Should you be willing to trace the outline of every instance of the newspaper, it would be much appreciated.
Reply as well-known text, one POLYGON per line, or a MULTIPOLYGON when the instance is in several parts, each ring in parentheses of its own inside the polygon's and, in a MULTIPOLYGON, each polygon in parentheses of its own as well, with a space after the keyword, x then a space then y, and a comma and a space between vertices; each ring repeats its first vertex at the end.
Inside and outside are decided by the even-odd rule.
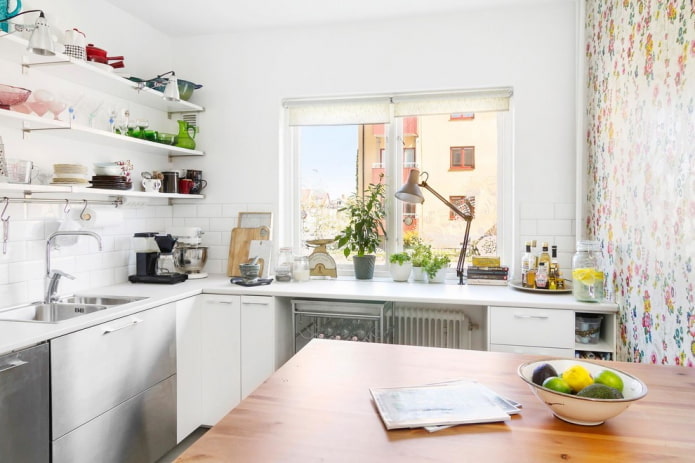
POLYGON ((509 421, 511 414, 519 413, 521 406, 502 397, 483 385, 474 381, 460 380, 450 382, 408 387, 378 388, 370 388, 370 392, 374 400, 380 415, 387 429, 394 429, 423 427, 430 431, 436 431, 453 425, 509 421))

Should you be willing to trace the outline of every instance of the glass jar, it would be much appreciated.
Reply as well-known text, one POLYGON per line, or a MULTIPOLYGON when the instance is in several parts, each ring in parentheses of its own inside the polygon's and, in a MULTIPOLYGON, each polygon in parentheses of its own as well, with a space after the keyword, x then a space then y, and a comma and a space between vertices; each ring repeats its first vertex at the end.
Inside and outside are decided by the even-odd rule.
POLYGON ((310 277, 310 272, 309 261, 307 256, 296 256, 294 260, 292 271, 292 276, 294 281, 301 282, 309 281, 310 277))
POLYGON ((598 242, 587 240, 577 241, 577 250, 572 261, 572 276, 573 286, 572 290, 576 300, 587 302, 600 302, 604 297, 604 276, 601 266, 600 246, 598 242))
POLYGON ((287 282, 291 281, 292 277, 293 260, 292 249, 291 247, 281 247, 279 255, 275 269, 275 280, 279 282, 287 282))

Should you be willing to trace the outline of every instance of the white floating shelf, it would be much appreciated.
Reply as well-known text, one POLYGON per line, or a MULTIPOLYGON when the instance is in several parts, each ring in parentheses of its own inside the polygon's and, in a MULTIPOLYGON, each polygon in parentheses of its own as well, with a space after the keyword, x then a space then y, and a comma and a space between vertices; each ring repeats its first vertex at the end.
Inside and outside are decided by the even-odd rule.
POLYGON ((137 197, 141 198, 184 199, 204 199, 205 195, 192 194, 153 193, 131 190, 100 189, 83 186, 71 185, 49 185, 27 184, 0 183, 0 196, 3 193, 9 194, 14 193, 21 193, 25 195, 37 193, 56 194, 74 194, 83 196, 87 195, 106 196, 137 197))
POLYGON ((28 53, 26 49, 27 41, 14 35, 9 34, 2 37, 0 41, 0 56, 4 58, 21 64, 23 68, 41 68, 50 69, 50 74, 63 79, 84 86, 105 92, 118 97, 169 113, 194 112, 204 111, 203 107, 183 100, 171 102, 164 99, 161 92, 148 88, 138 90, 138 85, 112 71, 108 71, 84 61, 59 53, 51 57, 43 57, 28 53))

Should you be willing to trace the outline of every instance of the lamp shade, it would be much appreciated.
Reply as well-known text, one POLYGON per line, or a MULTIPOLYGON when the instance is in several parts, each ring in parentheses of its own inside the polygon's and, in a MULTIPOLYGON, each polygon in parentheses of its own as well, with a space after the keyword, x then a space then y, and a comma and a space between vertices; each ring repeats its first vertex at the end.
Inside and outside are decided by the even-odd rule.
POLYGON ((49 26, 42 11, 39 17, 36 21, 34 29, 31 34, 30 38, 28 42, 27 50, 35 54, 46 56, 50 56, 55 55, 55 45, 50 35, 49 26))
POLYGON ((420 172, 416 169, 412 169, 409 174, 408 179, 404 185, 395 193, 395 197, 400 200, 409 203, 424 203, 424 196, 418 183, 420 172))
POLYGON ((180 100, 180 95, 178 85, 178 80, 173 71, 172 74, 169 78, 168 82, 164 90, 163 95, 166 100, 172 101, 176 101, 180 100))

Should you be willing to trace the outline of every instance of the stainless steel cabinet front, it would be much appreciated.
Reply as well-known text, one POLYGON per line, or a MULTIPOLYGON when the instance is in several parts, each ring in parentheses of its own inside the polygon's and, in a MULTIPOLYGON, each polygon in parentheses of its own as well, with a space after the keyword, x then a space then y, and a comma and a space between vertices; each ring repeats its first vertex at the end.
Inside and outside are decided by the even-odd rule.
POLYGON ((176 371, 175 334, 175 308, 172 303, 66 335, 51 341, 52 437, 54 441, 76 428, 173 375, 176 371))
POLYGON ((47 343, 0 357, 0 462, 45 463, 49 461, 50 443, 49 377, 49 348, 47 343))
POLYGON ((53 443, 53 463, 151 463, 156 461, 176 445, 176 374, 121 404, 62 437, 53 443))

